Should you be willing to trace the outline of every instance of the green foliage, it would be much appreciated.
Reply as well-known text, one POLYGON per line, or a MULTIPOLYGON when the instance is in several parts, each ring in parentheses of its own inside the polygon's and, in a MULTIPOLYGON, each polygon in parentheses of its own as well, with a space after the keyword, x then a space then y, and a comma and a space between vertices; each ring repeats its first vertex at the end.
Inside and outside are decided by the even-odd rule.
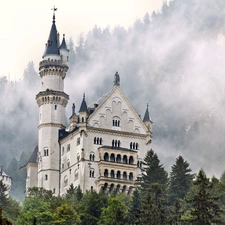
POLYGON ((215 197, 212 192, 213 188, 213 185, 206 176, 203 170, 200 170, 195 181, 194 180, 194 184, 196 187, 196 191, 191 199, 187 199, 187 202, 190 203, 191 207, 189 217, 188 217, 184 219, 188 221, 192 224, 201 225, 199 224, 209 225, 214 222, 218 222, 221 211, 221 210, 218 204, 218 197, 215 197))
POLYGON ((176 164, 172 166, 172 170, 170 174, 169 187, 169 199, 172 204, 175 200, 175 199, 179 198, 183 199, 188 191, 192 183, 194 176, 194 174, 189 173, 192 171, 189 167, 189 164, 186 160, 185 162, 182 156, 179 156, 176 160, 176 164))
POLYGON ((12 224, 7 218, 3 218, 2 213, 2 209, 0 206, 0 224, 3 225, 12 225, 12 224))
POLYGON ((128 208, 123 202, 116 198, 110 198, 109 201, 108 206, 103 208, 102 211, 101 217, 98 223, 98 225, 128 225, 127 221, 128 217, 128 208))
POLYGON ((146 225, 144 224, 152 225, 156 225, 154 224, 160 225, 164 225, 166 220, 165 205, 165 201, 162 189, 160 184, 156 183, 155 183, 151 185, 151 186, 147 191, 147 192, 143 199, 142 204, 142 208, 137 216, 137 221, 136 219, 135 225, 146 225))
POLYGON ((152 184, 157 183, 161 185, 164 190, 165 190, 168 180, 168 175, 164 168, 162 164, 160 164, 160 160, 159 160, 157 155, 152 149, 148 151, 145 157, 143 162, 144 166, 144 171, 142 174, 142 179, 141 183, 142 193, 145 194, 147 190, 152 184))

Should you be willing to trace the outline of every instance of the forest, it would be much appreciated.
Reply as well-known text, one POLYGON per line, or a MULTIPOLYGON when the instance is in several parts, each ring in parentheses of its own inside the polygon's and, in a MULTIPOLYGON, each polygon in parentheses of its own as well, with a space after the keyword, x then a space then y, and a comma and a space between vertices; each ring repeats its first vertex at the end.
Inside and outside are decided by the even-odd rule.
MULTIPOLYGON (((209 177, 220 177, 224 170, 225 152, 224 140, 225 126, 224 80, 225 44, 225 0, 173 0, 168 3, 164 2, 160 11, 146 13, 142 18, 138 19, 127 29, 121 26, 101 28, 96 25, 86 34, 81 34, 76 40, 73 36, 67 42, 70 52, 70 66, 65 82, 65 92, 70 95, 70 101, 67 108, 67 115, 70 116, 72 104, 80 105, 84 89, 88 105, 98 99, 112 88, 115 71, 119 72, 121 80, 121 88, 139 114, 143 116, 146 106, 148 102, 153 125, 153 137, 152 148, 157 152, 167 171, 170 171, 174 159, 181 155, 190 163, 193 170, 196 174, 202 168, 209 177)), ((25 165, 37 143, 38 133, 38 108, 34 98, 40 89, 40 79, 34 65, 39 63, 31 60, 24 72, 22 80, 12 82, 5 77, 0 77, 0 98, 2 106, 0 110, 0 164, 5 172, 13 178, 13 185, 10 195, 19 201, 23 201, 25 194, 25 182, 26 172, 25 165)))
POLYGON ((225 224, 225 217, 224 213, 225 207, 225 172, 221 175, 220 180, 213 176, 210 180, 202 169, 196 174, 193 173, 187 161, 180 155, 172 166, 170 174, 166 171, 157 154, 152 149, 147 152, 143 162, 143 175, 141 179, 137 180, 132 194, 128 194, 124 192, 119 192, 115 189, 101 189, 99 193, 93 190, 82 193, 81 188, 70 185, 65 195, 61 196, 55 196, 52 191, 49 191, 42 188, 30 188, 22 204, 22 205, 11 197, 6 194, 7 187, 0 180, 0 224, 32 225, 47 224, 52 224, 63 225, 67 224, 74 225, 157 225, 178 225, 198 225, 225 224))

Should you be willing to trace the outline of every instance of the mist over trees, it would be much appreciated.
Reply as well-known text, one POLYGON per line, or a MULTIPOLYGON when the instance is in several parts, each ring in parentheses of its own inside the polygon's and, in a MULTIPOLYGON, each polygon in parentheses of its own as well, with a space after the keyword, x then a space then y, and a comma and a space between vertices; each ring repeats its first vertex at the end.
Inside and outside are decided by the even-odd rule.
MULTIPOLYGON (((146 13, 143 18, 137 19, 128 30, 121 26, 101 28, 96 25, 88 34, 81 34, 78 38, 74 37, 67 41, 70 51, 70 67, 65 82, 65 92, 71 96, 67 109, 67 115, 70 116, 73 101, 79 109, 83 94, 85 91, 87 103, 91 104, 112 88, 113 84, 113 77, 116 71, 120 73, 121 88, 139 114, 143 117, 148 102, 153 123, 153 140, 152 147, 160 158, 166 169, 170 168, 175 158, 181 155, 190 162, 194 172, 202 168, 210 175, 220 176, 224 170, 225 150, 224 140, 225 126, 224 117, 225 113, 224 90, 225 80, 224 76, 225 48, 225 0, 172 0, 169 4, 163 3, 161 11, 146 13)), ((18 163, 17 170, 23 165, 19 165, 20 157, 22 153, 26 154, 27 159, 37 143, 38 133, 38 108, 34 97, 40 91, 40 79, 34 68, 33 62, 29 62, 22 80, 14 82, 10 81, 5 77, 0 77, 0 97, 2 105, 0 109, 0 164, 7 168, 10 162, 15 159, 18 163)), ((13 176, 13 172, 7 171, 10 176, 13 176)), ((48 34, 41 34, 47 38, 48 34)))

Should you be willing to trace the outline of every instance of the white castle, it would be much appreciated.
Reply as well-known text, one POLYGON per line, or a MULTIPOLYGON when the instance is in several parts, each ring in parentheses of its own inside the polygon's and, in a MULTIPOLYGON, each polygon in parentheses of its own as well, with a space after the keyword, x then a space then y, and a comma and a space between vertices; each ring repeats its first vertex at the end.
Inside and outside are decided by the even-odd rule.
POLYGON ((64 195, 72 183, 74 187, 80 186, 83 192, 87 190, 95 190, 98 192, 101 188, 108 192, 115 190, 119 192, 131 193, 136 181, 141 177, 142 171, 142 161, 149 147, 152 137, 152 122, 149 115, 148 105, 143 120, 139 116, 120 88, 120 78, 118 73, 115 74, 113 89, 94 104, 88 107, 84 96, 78 113, 75 112, 75 105, 73 105, 71 117, 69 119, 69 127, 66 127, 66 123, 65 108, 70 97, 64 92, 64 81, 68 69, 69 51, 66 44, 64 35, 60 46, 59 41, 59 37, 55 23, 55 15, 53 12, 53 22, 43 58, 39 65, 39 71, 41 79, 41 90, 36 96, 36 100, 39 107, 39 130, 38 145, 35 149, 27 165, 27 175, 26 188, 35 187, 42 187, 48 190, 52 190, 55 194, 64 195))

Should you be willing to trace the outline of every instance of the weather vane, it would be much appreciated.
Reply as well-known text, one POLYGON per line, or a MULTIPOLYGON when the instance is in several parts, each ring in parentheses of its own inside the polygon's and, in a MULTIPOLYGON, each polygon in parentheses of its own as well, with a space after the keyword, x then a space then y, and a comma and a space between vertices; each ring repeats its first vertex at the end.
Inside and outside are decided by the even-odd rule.
POLYGON ((57 9, 56 7, 55 9, 55 5, 51 10, 53 10, 53 22, 55 22, 55 12, 57 9))

